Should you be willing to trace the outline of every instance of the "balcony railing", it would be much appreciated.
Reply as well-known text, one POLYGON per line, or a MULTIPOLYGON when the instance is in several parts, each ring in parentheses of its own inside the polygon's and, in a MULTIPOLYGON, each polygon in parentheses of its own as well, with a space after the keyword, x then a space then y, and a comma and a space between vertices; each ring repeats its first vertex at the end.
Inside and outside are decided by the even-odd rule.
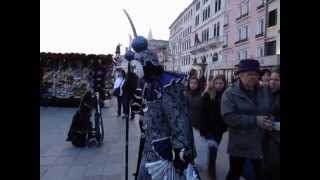
POLYGON ((216 48, 217 47, 223 43, 223 37, 221 36, 217 36, 219 37, 213 37, 209 39, 207 39, 209 40, 195 45, 190 48, 190 53, 193 54, 194 54, 198 52, 203 52, 212 48, 216 48))
POLYGON ((277 55, 271 55, 267 56, 257 57, 257 59, 259 62, 261 66, 275 66, 280 65, 280 55, 276 54, 277 55))
POLYGON ((234 43, 235 45, 238 44, 248 41, 248 38, 244 38, 246 39, 239 40, 234 43))
POLYGON ((238 21, 248 16, 249 15, 248 11, 247 13, 240 15, 237 19, 236 17, 236 21, 238 21))
POLYGON ((265 6, 264 3, 262 4, 258 6, 257 5, 257 10, 261 9, 265 6))
POLYGON ((264 35, 264 33, 262 32, 260 33, 256 35, 255 34, 255 38, 263 37, 264 35))
POLYGON ((230 24, 228 23, 227 23, 222 26, 225 27, 226 27, 230 24))

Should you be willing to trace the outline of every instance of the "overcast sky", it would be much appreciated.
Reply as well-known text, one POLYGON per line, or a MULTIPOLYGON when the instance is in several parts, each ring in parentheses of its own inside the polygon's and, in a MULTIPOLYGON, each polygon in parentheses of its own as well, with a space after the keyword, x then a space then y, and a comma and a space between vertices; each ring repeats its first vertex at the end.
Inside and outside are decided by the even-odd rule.
POLYGON ((114 54, 115 48, 118 43, 122 43, 121 52, 127 46, 129 41, 129 36, 132 32, 130 25, 122 9, 126 9, 131 17, 136 28, 138 34, 147 37, 150 27, 154 39, 168 40, 169 36, 169 26, 178 16, 193 0, 40 0, 40 52, 82 53, 107 54, 109 53, 114 54))

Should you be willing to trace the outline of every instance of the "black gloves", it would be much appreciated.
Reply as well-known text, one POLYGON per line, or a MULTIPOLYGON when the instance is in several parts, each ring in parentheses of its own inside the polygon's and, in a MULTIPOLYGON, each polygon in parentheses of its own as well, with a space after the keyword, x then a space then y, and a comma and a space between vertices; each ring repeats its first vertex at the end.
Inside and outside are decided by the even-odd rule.
POLYGON ((181 175, 186 168, 187 168, 189 163, 191 163, 194 159, 195 158, 192 149, 174 149, 175 157, 174 161, 173 161, 175 169, 176 169, 177 173, 179 173, 181 175))

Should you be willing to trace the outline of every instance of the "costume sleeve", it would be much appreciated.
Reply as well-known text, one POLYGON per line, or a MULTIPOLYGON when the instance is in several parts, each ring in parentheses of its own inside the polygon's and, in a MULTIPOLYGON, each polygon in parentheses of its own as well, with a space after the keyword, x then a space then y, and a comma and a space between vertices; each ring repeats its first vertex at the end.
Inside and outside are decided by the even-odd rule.
POLYGON ((192 135, 190 131, 191 130, 192 132, 191 124, 188 118, 186 102, 186 98, 183 91, 183 85, 179 83, 180 84, 177 84, 173 83, 173 84, 166 88, 163 95, 162 103, 163 111, 165 116, 168 121, 169 126, 171 130, 171 135, 172 145, 174 149, 179 149, 189 147, 190 143, 191 143, 188 137, 192 135))

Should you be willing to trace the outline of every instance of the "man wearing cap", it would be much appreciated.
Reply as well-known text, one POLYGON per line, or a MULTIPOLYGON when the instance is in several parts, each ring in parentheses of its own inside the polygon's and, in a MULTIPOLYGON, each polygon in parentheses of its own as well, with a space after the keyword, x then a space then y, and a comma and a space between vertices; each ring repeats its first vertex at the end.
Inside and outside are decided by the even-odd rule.
POLYGON ((253 163, 256 180, 262 179, 261 175, 262 165, 262 141, 264 130, 272 130, 271 114, 272 100, 270 91, 265 87, 259 86, 259 82, 260 66, 258 61, 253 59, 246 59, 239 62, 238 70, 239 80, 237 81, 225 91, 222 98, 221 109, 222 117, 229 127, 229 133, 228 152, 230 160, 230 168, 226 180, 238 180, 241 176, 244 165, 247 160, 251 161, 253 163))

